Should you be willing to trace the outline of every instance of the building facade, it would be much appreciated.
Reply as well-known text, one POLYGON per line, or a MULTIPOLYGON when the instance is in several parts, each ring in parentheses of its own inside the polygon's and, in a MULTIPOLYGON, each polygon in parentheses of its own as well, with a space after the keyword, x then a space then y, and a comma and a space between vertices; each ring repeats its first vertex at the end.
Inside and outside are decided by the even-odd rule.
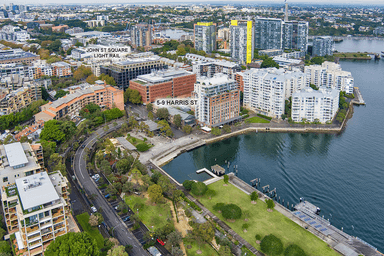
POLYGON ((281 19, 265 18, 256 18, 255 21, 255 49, 282 49, 282 32, 283 22, 281 19))
POLYGON ((283 24, 283 34, 282 45, 283 49, 296 49, 307 52, 308 38, 308 34, 309 26, 308 22, 302 21, 285 21, 283 24))
POLYGON ((123 92, 124 91, 109 85, 106 85, 104 81, 97 80, 95 85, 91 85, 87 84, 77 89, 72 91, 67 95, 53 102, 50 102, 42 106, 41 107, 41 111, 35 115, 35 120, 38 121, 40 120, 47 121, 54 119, 58 119, 62 118, 66 116, 74 117, 79 115, 80 110, 90 103, 96 104, 100 106, 104 106, 110 109, 114 107, 124 110, 124 99, 123 92))
POLYGON ((305 87, 306 81, 305 74, 299 71, 287 71, 283 69, 269 68, 265 69, 251 69, 237 74, 243 78, 238 77, 238 81, 243 84, 239 86, 244 88, 244 99, 243 97, 244 106, 256 112, 275 118, 280 118, 285 112, 285 100, 289 98, 292 94, 292 93, 305 87))
POLYGON ((353 93, 354 83, 354 79, 352 76, 351 72, 345 71, 342 70, 340 65, 332 62, 325 61, 322 65, 315 65, 305 66, 305 72, 307 76, 307 85, 308 87, 312 84, 319 88, 319 87, 323 86, 327 88, 338 89, 336 90, 347 92, 345 93, 351 94, 353 93))
POLYGON ((14 184, 2 188, 1 192, 2 200, 7 227, 15 234, 16 242, 16 252, 20 255, 29 255, 27 256, 41 255, 50 243, 58 237, 65 234, 69 231, 69 227, 67 218, 70 214, 69 194, 68 190, 67 179, 59 172, 48 175, 45 171, 24 177, 16 179, 14 184))
POLYGON ((207 53, 211 53, 216 50, 216 24, 215 24, 211 22, 199 22, 196 24, 194 24, 194 46, 197 51, 203 50, 207 53))
POLYGON ((338 109, 339 101, 339 90, 324 87, 320 87, 319 90, 314 90, 310 87, 306 87, 301 90, 293 93, 292 98, 292 104, 291 117, 294 122, 300 122, 304 121, 311 122, 316 122, 324 123, 332 121, 336 114, 338 109))
POLYGON ((153 70, 158 70, 167 68, 167 65, 160 60, 160 58, 154 57, 149 57, 147 58, 137 58, 129 59, 125 61, 117 62, 107 66, 100 66, 100 72, 108 75, 114 78, 116 83, 119 88, 126 89, 129 85, 129 81, 136 78, 140 75, 150 74, 153 70))
POLYGON ((15 63, 26 64, 28 65, 32 63, 32 62, 40 59, 40 56, 29 52, 24 52, 23 50, 19 49, 12 49, 10 50, 0 50, 0 64, 10 64, 15 63))
POLYGON ((25 86, 17 89, 16 90, 6 89, 8 92, 6 96, 0 100, 0 115, 7 115, 12 113, 19 112, 23 109, 28 106, 32 103, 37 100, 42 99, 41 86, 34 84, 28 84, 30 85, 25 84, 25 86))
POLYGON ((192 92, 194 89, 194 85, 196 81, 196 74, 183 70, 171 70, 159 71, 155 71, 149 74, 143 75, 138 76, 135 80, 131 80, 129 88, 131 89, 138 90, 141 96, 144 103, 150 103, 155 101, 156 99, 169 97, 190 97, 192 92))
POLYGON ((312 54, 314 56, 318 56, 333 55, 334 43, 333 38, 329 36, 316 36, 318 37, 314 37, 313 41, 312 54))
POLYGON ((230 42, 231 58, 243 64, 248 64, 252 61, 254 54, 254 29, 252 21, 245 21, 231 20, 230 33, 230 42))
POLYGON ((198 104, 195 108, 195 116, 200 124, 212 127, 218 126, 238 120, 240 111, 240 92, 238 89, 236 81, 227 77, 229 76, 222 74, 215 74, 212 78, 200 77, 196 82, 194 88, 193 96, 198 100, 198 104))
POLYGON ((150 24, 142 23, 136 25, 132 27, 131 32, 131 41, 132 47, 136 48, 139 47, 149 48, 152 42, 152 27, 150 24))

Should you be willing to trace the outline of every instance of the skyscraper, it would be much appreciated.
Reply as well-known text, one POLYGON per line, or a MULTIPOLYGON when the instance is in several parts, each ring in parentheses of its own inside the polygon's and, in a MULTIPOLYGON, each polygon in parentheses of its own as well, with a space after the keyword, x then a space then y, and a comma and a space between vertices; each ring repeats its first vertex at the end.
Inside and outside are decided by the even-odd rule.
POLYGON ((281 19, 267 18, 256 18, 255 21, 255 49, 282 49, 282 26, 283 22, 281 19))
POLYGON ((313 43, 312 54, 314 56, 320 56, 331 55, 333 54, 334 42, 331 36, 318 36, 313 39, 313 43))
POLYGON ((199 22, 196 24, 194 24, 194 41, 195 49, 198 51, 202 50, 206 52, 207 53, 211 53, 211 52, 216 50, 216 24, 215 24, 211 22, 199 22))
POLYGON ((136 25, 132 27, 131 34, 131 43, 134 48, 141 47, 150 47, 152 40, 152 26, 149 24, 145 23, 141 23, 136 25))
POLYGON ((231 31, 230 38, 230 45, 231 55, 232 59, 236 60, 243 64, 251 63, 254 55, 254 29, 252 21, 245 21, 231 20, 230 33, 231 31))
POLYGON ((298 49, 303 51, 307 51, 308 37, 308 26, 309 28, 308 22, 304 21, 287 21, 283 23, 283 32, 282 45, 283 49, 298 49))

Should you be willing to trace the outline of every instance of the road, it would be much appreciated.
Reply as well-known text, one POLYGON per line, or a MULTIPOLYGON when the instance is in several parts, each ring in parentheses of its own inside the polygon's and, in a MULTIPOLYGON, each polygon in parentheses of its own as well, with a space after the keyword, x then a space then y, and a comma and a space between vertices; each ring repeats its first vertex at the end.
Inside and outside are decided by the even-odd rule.
MULTIPOLYGON (((114 209, 109 205, 107 201, 104 197, 99 191, 95 184, 91 179, 86 168, 86 162, 84 158, 86 154, 85 150, 86 148, 91 149, 93 145, 94 145, 98 138, 102 137, 108 133, 103 130, 103 128, 101 128, 91 134, 90 137, 82 144, 85 144, 85 148, 79 147, 76 153, 73 165, 74 165, 74 171, 79 183, 86 193, 88 195, 96 194, 97 196, 93 202, 94 206, 98 209, 102 208, 102 214, 104 218, 104 222, 111 228, 113 229, 113 234, 119 241, 123 245, 131 244, 133 248, 130 253, 130 255, 139 256, 148 256, 148 252, 142 248, 141 244, 137 240, 133 234, 129 231, 124 223, 116 213, 114 209)), ((116 127, 111 125, 109 131, 119 128, 124 121, 119 120, 116 127)))

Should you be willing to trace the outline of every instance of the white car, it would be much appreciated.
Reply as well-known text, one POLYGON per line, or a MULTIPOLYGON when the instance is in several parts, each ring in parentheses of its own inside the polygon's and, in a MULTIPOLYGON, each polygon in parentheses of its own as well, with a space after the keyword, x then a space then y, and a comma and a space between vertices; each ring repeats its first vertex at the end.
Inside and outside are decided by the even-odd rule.
POLYGON ((98 174, 96 174, 91 177, 95 180, 98 180, 100 177, 100 175, 98 174))
POLYGON ((95 206, 92 206, 91 209, 93 213, 97 212, 97 210, 95 206))

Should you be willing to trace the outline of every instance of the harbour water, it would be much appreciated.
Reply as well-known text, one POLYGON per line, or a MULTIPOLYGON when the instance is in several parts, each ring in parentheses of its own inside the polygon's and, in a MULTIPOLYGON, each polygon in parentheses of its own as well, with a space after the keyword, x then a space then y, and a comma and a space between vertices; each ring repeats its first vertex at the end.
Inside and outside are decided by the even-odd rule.
MULTIPOLYGON (((271 190, 277 187, 277 195, 291 204, 298 203, 300 196, 321 208, 320 215, 327 219, 336 227, 341 228, 350 235, 356 236, 377 247, 379 251, 384 252, 384 188, 383 184, 384 176, 384 72, 384 60, 360 61, 344 61, 340 63, 343 69, 351 72, 367 104, 366 106, 355 107, 353 118, 349 120, 345 131, 338 135, 318 134, 262 133, 242 135, 196 149, 179 156, 162 168, 180 182, 189 179, 199 179, 195 172, 204 167, 209 168, 216 163, 224 167, 230 162, 230 167, 226 169, 232 172, 237 165, 239 178, 247 182, 255 178, 261 178, 261 186, 269 184, 271 190)), ((350 45, 352 40, 345 40, 337 45, 338 51, 374 51, 371 47, 373 41, 359 40, 355 46, 350 45)), ((380 49, 384 49, 384 40, 373 43, 380 49)))

